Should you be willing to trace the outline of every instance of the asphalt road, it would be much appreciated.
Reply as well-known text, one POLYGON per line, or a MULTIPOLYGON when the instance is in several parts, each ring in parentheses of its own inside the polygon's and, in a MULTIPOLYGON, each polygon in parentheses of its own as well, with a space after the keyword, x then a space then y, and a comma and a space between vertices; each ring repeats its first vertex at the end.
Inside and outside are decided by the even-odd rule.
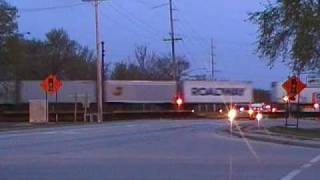
POLYGON ((218 129, 228 125, 221 121, 192 120, 184 121, 152 120, 154 121, 137 121, 99 124, 94 125, 14 131, 16 132, 0 132, 0 179, 35 179, 39 180, 64 179, 91 179, 126 179, 130 180, 173 179, 187 180, 192 179, 221 179, 266 180, 281 179, 285 180, 296 179, 306 180, 311 179, 318 180, 320 176, 320 150, 307 148, 253 141, 217 134, 218 129))

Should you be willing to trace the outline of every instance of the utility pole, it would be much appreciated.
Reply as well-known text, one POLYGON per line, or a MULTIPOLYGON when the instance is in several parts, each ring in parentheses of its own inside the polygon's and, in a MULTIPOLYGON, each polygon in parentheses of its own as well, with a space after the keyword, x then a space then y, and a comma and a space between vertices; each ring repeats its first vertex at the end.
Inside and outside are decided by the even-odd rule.
MULTIPOLYGON (((173 4, 172 0, 169 0, 169 6, 170 24, 170 38, 165 38, 164 41, 170 41, 171 43, 171 56, 173 64, 173 71, 172 69, 173 76, 173 80, 175 81, 179 81, 180 77, 178 77, 176 57, 175 44, 176 41, 180 41, 183 39, 181 38, 176 38, 175 35, 174 21, 173 12, 173 4)), ((160 7, 168 4, 164 4, 156 7, 154 8, 160 7)))
POLYGON ((215 69, 214 54, 214 48, 213 39, 211 39, 211 54, 210 52, 211 57, 212 73, 211 79, 214 80, 215 80, 215 69))
POLYGON ((96 38, 96 51, 97 59, 96 63, 97 69, 97 77, 96 88, 97 110, 97 119, 99 123, 103 122, 103 108, 102 89, 103 91, 102 84, 102 62, 101 58, 100 33, 99 14, 99 4, 101 0, 83 0, 81 1, 90 2, 94 2, 95 8, 95 20, 96 38))
POLYGON ((105 100, 105 90, 104 85, 106 84, 104 84, 106 79, 105 76, 105 45, 104 41, 101 42, 102 50, 102 56, 101 54, 102 60, 102 99, 105 100))
POLYGON ((177 72, 176 52, 175 51, 175 41, 179 41, 183 39, 181 38, 176 38, 175 35, 174 23, 173 10, 173 5, 172 0, 169 0, 170 19, 170 38, 167 38, 163 40, 166 41, 171 41, 171 53, 173 65, 173 80, 175 81, 179 81, 178 75, 177 72))
POLYGON ((169 0, 170 16, 170 20, 171 34, 170 32, 171 38, 171 49, 172 53, 173 67, 174 65, 173 70, 174 68, 173 73, 173 78, 176 82, 177 80, 177 66, 176 62, 175 47, 175 35, 174 26, 173 11, 173 7, 172 0, 169 0))

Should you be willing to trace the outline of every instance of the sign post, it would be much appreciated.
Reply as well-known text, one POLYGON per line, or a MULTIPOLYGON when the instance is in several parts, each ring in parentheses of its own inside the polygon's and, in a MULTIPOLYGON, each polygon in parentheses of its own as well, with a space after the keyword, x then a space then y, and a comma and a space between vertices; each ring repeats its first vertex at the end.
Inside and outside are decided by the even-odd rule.
MULTIPOLYGON (((301 94, 300 93, 306 88, 306 85, 296 76, 291 76, 293 77, 289 77, 289 79, 285 82, 282 85, 283 89, 286 91, 288 99, 288 106, 287 111, 288 109, 288 114, 290 114, 291 110, 290 102, 296 100, 296 96, 301 94)), ((297 121, 296 126, 298 129, 299 125, 299 121, 297 117, 297 121)), ((287 119, 286 122, 285 126, 287 127, 288 126, 287 119)), ((299 102, 299 99, 298 100, 299 102)), ((299 110, 299 107, 298 108, 299 110)))
MULTIPOLYGON (((58 79, 56 75, 54 75, 50 74, 47 78, 42 81, 40 85, 43 90, 45 91, 46 95, 46 102, 48 105, 48 95, 50 96, 56 93, 56 103, 54 107, 54 112, 56 112, 56 105, 58 100, 57 93, 61 87, 62 86, 62 82, 58 79)), ((56 122, 58 121, 58 117, 57 112, 55 116, 56 122)), ((48 114, 48 107, 46 107, 46 111, 48 114)))

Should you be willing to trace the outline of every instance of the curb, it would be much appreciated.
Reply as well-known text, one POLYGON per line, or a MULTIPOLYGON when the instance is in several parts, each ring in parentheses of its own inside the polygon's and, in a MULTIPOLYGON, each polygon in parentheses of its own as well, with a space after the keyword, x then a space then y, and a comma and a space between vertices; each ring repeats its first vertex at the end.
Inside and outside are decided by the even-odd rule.
MULTIPOLYGON (((278 144, 289 145, 302 147, 315 148, 320 148, 320 142, 318 143, 307 142, 303 140, 296 140, 281 138, 277 138, 274 136, 271 137, 273 138, 263 135, 256 135, 252 133, 248 133, 244 132, 245 133, 241 133, 238 131, 233 131, 231 136, 235 136, 239 138, 246 138, 251 140, 267 142, 278 144)), ((229 130, 230 129, 224 129, 221 131, 230 135, 231 134, 229 130)))

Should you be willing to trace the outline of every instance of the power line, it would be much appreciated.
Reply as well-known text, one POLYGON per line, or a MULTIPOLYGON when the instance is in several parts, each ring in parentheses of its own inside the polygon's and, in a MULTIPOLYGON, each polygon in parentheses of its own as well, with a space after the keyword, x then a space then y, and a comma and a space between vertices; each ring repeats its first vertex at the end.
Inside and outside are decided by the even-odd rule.
POLYGON ((112 8, 121 15, 125 17, 134 24, 139 24, 139 26, 143 28, 147 31, 155 36, 159 36, 159 31, 152 26, 144 22, 138 18, 133 15, 133 14, 128 12, 128 11, 124 13, 119 9, 123 9, 123 7, 115 2, 114 1, 113 5, 111 5, 112 8))
MULTIPOLYGON (((195 41, 199 42, 199 45, 202 46, 203 49, 208 49, 206 48, 207 46, 204 42, 208 41, 204 38, 202 36, 199 32, 195 30, 186 18, 184 18, 184 16, 180 14, 180 16, 179 17, 183 20, 180 22, 184 22, 186 25, 186 26, 190 27, 187 29, 190 29, 192 34, 197 36, 197 37, 189 35, 189 37, 195 39, 195 41)), ((181 25, 183 24, 181 23, 180 23, 181 25)))
MULTIPOLYGON (((190 28, 184 28, 186 29, 190 29, 191 33, 192 35, 189 35, 188 36, 193 39, 195 39, 195 41, 199 42, 199 45, 202 46, 203 49, 207 49, 208 43, 204 43, 204 42, 208 42, 207 38, 204 38, 201 33, 198 32, 193 26, 193 24, 196 22, 190 23, 184 15, 180 13, 179 15, 179 19, 180 17, 182 21, 185 25, 186 26, 190 28), (195 35, 198 37, 192 36, 193 35, 195 35)), ((180 23, 181 25, 183 24, 181 23, 180 23)))
MULTIPOLYGON (((178 26, 177 26, 183 34, 183 32, 185 32, 183 36, 188 40, 189 38, 188 45, 192 45, 194 47, 202 47, 200 48, 207 51, 205 52, 209 52, 207 50, 209 49, 205 42, 206 42, 200 33, 198 33, 192 26, 190 22, 189 24, 185 17, 181 15, 181 12, 178 16, 182 18, 182 21, 179 21, 178 26), (191 33, 187 33, 184 31, 188 29, 191 30, 191 33), (193 36, 196 35, 197 35, 197 37, 193 36), (185 26, 190 25, 187 27, 185 26), (185 23, 180 23, 183 22, 185 23), (181 25, 181 29, 180 27, 181 25)), ((208 64, 206 63, 203 65, 208 66, 208 64)), ((194 52, 194 50, 196 48, 192 48, 194 52)))
POLYGON ((103 11, 101 11, 102 16, 105 16, 103 17, 108 18, 108 21, 118 25, 122 27, 121 29, 126 30, 126 31, 139 36, 140 34, 139 35, 138 31, 136 31, 131 28, 127 28, 127 26, 123 24, 120 23, 120 21, 115 20, 110 17, 112 16, 107 16, 107 14, 103 11))
MULTIPOLYGON (((176 26, 180 33, 181 32, 183 33, 180 35, 184 37, 184 40, 182 42, 181 40, 181 45, 182 51, 183 49, 187 56, 188 55, 190 58, 195 59, 196 59, 192 53, 191 52, 187 45, 186 41, 184 41, 188 39, 189 38, 185 38, 186 35, 185 34, 183 30, 184 29, 179 26, 176 26)), ((191 43, 193 43, 192 40, 191 43)))
MULTIPOLYGON (((187 33, 183 30, 188 29, 184 27, 183 24, 179 23, 177 27, 178 28, 180 32, 182 32, 184 37, 186 37, 183 39, 187 39, 181 43, 184 44, 185 44, 185 48, 189 49, 188 48, 188 46, 192 46, 193 53, 196 47, 199 47, 199 44, 201 47, 201 44, 197 43, 191 36, 187 35, 187 33), (189 43, 186 43, 187 42, 189 43)), ((208 66, 208 64, 203 61, 199 61, 199 56, 198 55, 196 59, 194 55, 193 54, 195 53, 191 54, 190 52, 192 51, 189 51, 190 56, 191 57, 195 60, 198 60, 198 62, 200 62, 202 66, 208 66)), ((207 49, 209 50, 209 48, 204 48, 207 49)), ((207 55, 206 58, 207 60, 207 55)), ((207 50, 206 52, 208 52, 207 50)))
MULTIPOLYGON (((185 34, 182 36, 191 37, 186 39, 188 39, 192 40, 190 41, 194 46, 195 47, 199 46, 199 45, 203 47, 203 49, 208 49, 205 47, 207 46, 203 44, 203 37, 196 32, 196 31, 192 29, 194 28, 189 28, 191 29, 193 34, 198 34, 200 38, 196 38, 199 39, 200 39, 201 44, 196 43, 193 39, 192 36, 187 35, 187 33, 183 33, 185 34)), ((182 45, 182 50, 190 57, 194 59, 196 59, 193 55, 189 50, 186 45, 185 42, 182 42, 181 47, 182 45)), ((177 29, 178 27, 179 31, 184 32, 185 29, 188 29, 184 27, 182 23, 176 23, 178 24, 177 29), (179 25, 183 26, 182 27, 181 29, 179 25)), ((171 8, 170 10, 176 9, 176 8, 172 6, 172 0, 170 0, 169 3, 170 3, 172 7, 169 8, 171 8)), ((173 38, 170 39, 177 40, 181 40, 177 38, 177 39, 173 37, 173 38)), ((171 23, 173 24, 173 19, 171 19, 171 23)), ((176 44, 171 45, 174 47, 175 45, 176 44)), ((171 35, 175 35, 173 34, 171 33, 171 35)), ((162 6, 161 4, 160 8, 162 6)), ((205 66, 207 66, 206 64, 205 66)))
POLYGON ((182 24, 178 24, 177 29, 179 29, 179 31, 183 34, 181 35, 185 37, 184 38, 187 42, 187 40, 191 40, 189 42, 191 43, 188 43, 194 45, 194 47, 197 47, 198 46, 196 42, 190 37, 192 36, 187 35, 189 34, 184 31, 186 29, 182 24))
MULTIPOLYGON (((113 10, 121 16, 125 18, 131 23, 135 25, 135 27, 140 27, 144 29, 146 31, 139 31, 139 33, 142 32, 147 32, 153 35, 148 36, 150 37, 157 41, 160 41, 160 37, 159 39, 155 37, 159 36, 159 33, 155 33, 155 32, 147 28, 145 27, 147 26, 141 26, 144 24, 134 18, 125 13, 124 13, 115 7, 111 5, 109 6, 113 8, 113 10)), ((126 29, 129 29, 128 26, 123 27, 126 29)), ((138 30, 136 34, 138 35, 138 30)), ((116 23, 119 24, 121 23, 116 23)))
MULTIPOLYGON (((123 39, 123 36, 127 35, 129 36, 125 37, 128 39, 132 39, 132 35, 134 36, 135 37, 141 37, 141 31, 139 31, 134 28, 127 28, 128 26, 124 24, 120 23, 122 21, 118 21, 112 18, 110 17, 112 16, 107 16, 107 14, 103 11, 101 11, 101 15, 106 18, 108 18, 108 22, 110 22, 114 24, 115 25, 121 26, 120 29, 132 34, 131 36, 126 33, 124 33, 122 37, 123 39)), ((144 39, 149 40, 147 41, 152 41, 152 39, 159 41, 159 39, 155 38, 155 36, 147 34, 144 34, 144 39)), ((117 54, 123 56, 127 56, 127 54, 121 52, 117 52, 117 54)), ((105 27, 106 27, 106 24, 101 24, 105 27)), ((113 51, 113 55, 115 52, 116 51, 113 51)), ((109 61, 110 63, 110 60, 109 61)), ((117 63, 117 60, 116 61, 117 63)))
POLYGON ((18 11, 27 12, 37 12, 46 11, 55 10, 62 9, 66 9, 70 8, 84 5, 84 3, 76 3, 67 5, 55 6, 48 7, 32 8, 19 8, 18 11))
POLYGON ((179 45, 182 50, 183 52, 184 50, 184 54, 192 60, 195 60, 196 59, 194 55, 193 56, 189 48, 185 45, 185 44, 183 40, 181 44, 180 42, 179 45))
POLYGON ((162 7, 170 5, 167 3, 162 3, 164 4, 157 5, 152 7, 152 9, 157 9, 162 7))
POLYGON ((135 0, 134 2, 144 5, 148 7, 147 4, 151 3, 149 1, 141 0, 135 0))

